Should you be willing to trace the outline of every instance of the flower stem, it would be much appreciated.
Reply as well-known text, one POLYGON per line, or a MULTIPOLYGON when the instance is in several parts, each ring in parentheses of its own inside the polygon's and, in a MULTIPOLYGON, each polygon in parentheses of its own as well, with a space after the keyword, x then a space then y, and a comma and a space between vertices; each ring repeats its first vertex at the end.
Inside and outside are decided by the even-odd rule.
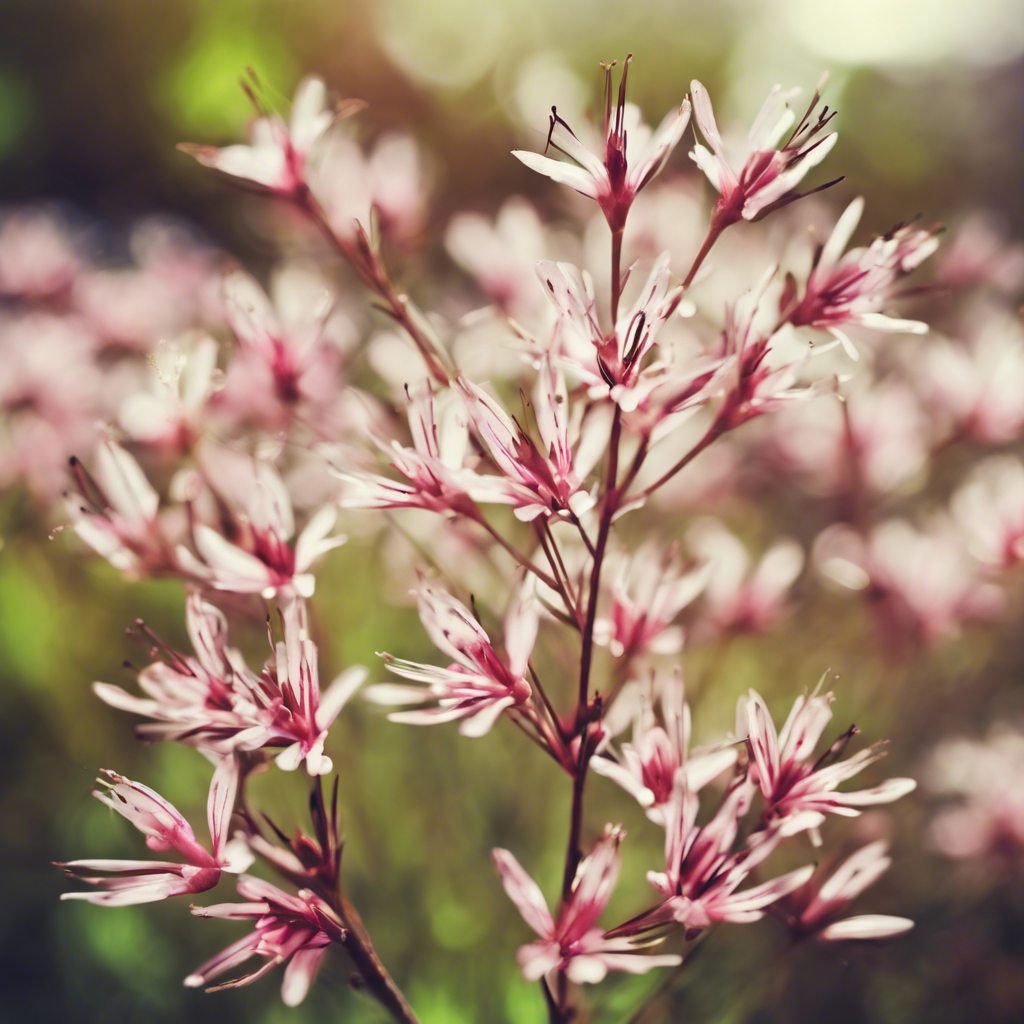
POLYGON ((578 700, 575 719, 575 732, 579 742, 578 760, 573 785, 570 826, 563 877, 563 901, 569 898, 573 881, 580 858, 580 840, 585 782, 590 753, 589 734, 589 682, 593 656, 594 634, 601 573, 612 520, 618 504, 619 493, 617 486, 619 444, 621 435, 621 408, 616 406, 611 429, 606 489, 594 554, 588 593, 587 610, 582 639, 578 700))
POLYGON ((362 228, 357 223, 358 233, 356 244, 337 236, 322 208, 307 188, 298 195, 295 203, 312 221, 330 243, 352 266, 365 285, 379 296, 385 305, 382 309, 405 329, 421 354, 431 375, 438 384, 444 386, 450 383, 450 375, 438 358, 433 346, 409 312, 407 298, 395 289, 362 228))
POLYGON ((623 228, 612 232, 611 271, 611 308, 612 330, 614 331, 617 320, 621 289, 621 256, 623 236, 623 228))
POLYGON ((648 496, 666 483, 687 465, 725 431, 726 429, 720 418, 716 418, 706 433, 689 452, 653 483, 635 494, 629 497, 628 501, 635 501, 648 496))
POLYGON ((683 283, 683 289, 688 288, 692 282, 697 272, 725 227, 717 218, 713 217, 704 241, 691 266, 683 283))
POLYGON ((386 970, 377 954, 369 935, 356 909, 345 897, 341 896, 338 901, 339 916, 347 932, 342 943, 358 969, 369 990, 398 1024, 419 1024, 415 1014, 402 993, 386 970))
POLYGON ((472 519, 480 525, 510 554, 517 563, 525 568, 557 593, 561 592, 560 584, 555 578, 541 569, 498 532, 477 509, 472 519))

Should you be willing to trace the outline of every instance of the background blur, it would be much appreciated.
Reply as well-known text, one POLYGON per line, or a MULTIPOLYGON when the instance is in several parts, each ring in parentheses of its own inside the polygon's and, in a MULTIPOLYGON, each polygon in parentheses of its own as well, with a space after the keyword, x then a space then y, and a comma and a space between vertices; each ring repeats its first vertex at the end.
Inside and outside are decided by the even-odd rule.
MULTIPOLYGON (((542 144, 549 106, 600 88, 597 61, 634 53, 630 95, 655 120, 699 78, 710 88, 720 118, 747 123, 773 82, 811 87, 825 68, 831 72, 827 101, 839 108, 839 142, 828 165, 847 175, 833 201, 864 192, 875 228, 921 213, 925 222, 954 220, 976 206, 993 210, 1014 238, 1024 230, 1021 97, 1024 84, 1024 5, 1014 0, 750 0, 568 3, 557 0, 382 0, 361 6, 337 0, 36 0, 0 0, 0 202, 56 201, 99 227, 98 244, 108 245, 134 218, 156 212, 179 216, 252 268, 270 255, 225 183, 173 148, 181 140, 221 143, 239 137, 250 111, 236 81, 248 65, 284 97, 304 73, 319 72, 334 92, 370 102, 366 130, 408 129, 432 154, 436 198, 421 249, 429 256, 454 208, 493 210, 511 193, 551 194, 509 155, 510 148, 542 144)), ((1 1019, 15 1021, 370 1021, 378 1017, 330 963, 299 1010, 282 1007, 274 980, 210 998, 180 987, 185 972, 239 933, 230 923, 194 921, 177 902, 117 911, 57 902, 66 881, 48 863, 73 856, 131 856, 137 836, 87 796, 95 769, 108 766, 153 786, 189 814, 205 789, 206 768, 190 749, 138 747, 127 719, 92 697, 92 679, 126 683, 122 662, 146 657, 123 630, 141 616, 175 646, 186 647, 178 583, 127 584, 65 535, 51 541, 30 500, 13 492, 0 504, 0 831, 6 892, 0 912, 1 1019)), ((490 847, 511 845, 550 891, 560 870, 569 787, 509 729, 485 743, 459 739, 451 729, 398 729, 359 705, 331 732, 342 776, 349 884, 382 954, 427 1024, 542 1020, 537 987, 521 982, 512 959, 526 932, 489 868, 490 847)), ((704 1023, 832 1020, 836 1022, 1009 1021, 1024 1018, 1024 873, 1019 862, 998 878, 980 877, 921 848, 927 798, 919 793, 896 806, 895 867, 867 897, 872 909, 915 918, 911 935, 874 949, 800 949, 776 959, 787 937, 772 925, 721 931, 694 962, 670 1018, 704 1023)), ((780 711, 827 667, 837 672, 836 725, 855 720, 868 736, 893 738, 886 774, 917 774, 926 751, 944 734, 982 734, 990 720, 1024 714, 1024 608, 1019 598, 1004 624, 948 643, 914 662, 895 664, 873 648, 863 615, 819 593, 773 635, 737 640, 719 662, 699 716, 698 737, 730 728, 735 696, 754 684, 780 711)), ((326 677, 388 645, 409 657, 427 654, 388 638, 421 635, 415 617, 371 602, 376 555, 351 545, 328 560, 318 580, 316 609, 326 677)), ((608 813, 632 823, 618 900, 626 908, 644 900, 641 865, 659 840, 617 789, 594 779, 608 813)), ((609 982, 605 1021, 623 1020, 652 977, 609 982)), ((261 796, 283 826, 302 803, 294 776, 261 796)), ((813 537, 812 518, 796 500, 786 511, 786 532, 813 537)))

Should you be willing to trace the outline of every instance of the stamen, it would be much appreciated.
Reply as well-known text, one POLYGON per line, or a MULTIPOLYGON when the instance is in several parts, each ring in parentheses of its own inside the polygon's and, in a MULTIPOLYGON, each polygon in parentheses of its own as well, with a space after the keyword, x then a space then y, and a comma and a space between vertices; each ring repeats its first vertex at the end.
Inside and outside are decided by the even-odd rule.
POLYGON ((646 315, 645 311, 640 311, 634 321, 637 325, 633 338, 632 344, 624 356, 624 364, 627 368, 631 366, 639 350, 641 343, 641 337, 643 333, 646 321, 646 315))

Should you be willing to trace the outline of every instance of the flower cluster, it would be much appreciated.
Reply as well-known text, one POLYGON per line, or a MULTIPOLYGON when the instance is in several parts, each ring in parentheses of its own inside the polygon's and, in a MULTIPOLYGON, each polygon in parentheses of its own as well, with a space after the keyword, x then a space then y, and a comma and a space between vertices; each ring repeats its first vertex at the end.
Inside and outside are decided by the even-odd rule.
MULTIPOLYGON (((511 725, 550 759, 572 797, 560 892, 550 902, 510 850, 493 851, 499 879, 536 938, 518 951, 524 977, 541 983, 554 1024, 584 1018, 577 987, 616 972, 685 966, 686 945, 718 923, 750 924, 772 913, 801 938, 878 939, 907 930, 908 920, 845 911, 890 864, 879 842, 815 870, 816 848, 834 844, 838 821, 910 793, 911 778, 847 784, 883 757, 882 744, 857 747, 853 726, 830 737, 831 693, 801 695, 780 730, 757 691, 740 698, 734 732, 698 745, 683 675, 720 687, 717 657, 776 629, 822 579, 865 594, 892 649, 936 643, 1005 606, 1000 578, 1024 559, 1024 466, 1001 455, 963 482, 944 513, 917 526, 893 513, 892 501, 918 488, 932 461, 961 440, 998 445, 1023 437, 1024 337, 1012 319, 948 317, 947 337, 926 350, 910 284, 937 246, 936 229, 904 225, 850 248, 866 204, 855 198, 820 246, 805 229, 802 181, 834 148, 833 112, 815 95, 801 118, 788 105, 796 93, 775 88, 739 151, 719 131, 708 92, 698 81, 653 131, 626 98, 627 57, 616 94, 606 66, 603 132, 574 131, 553 106, 544 154, 516 150, 521 163, 590 199, 575 232, 551 228, 526 197, 508 201, 495 218, 460 212, 445 231, 446 250, 467 275, 428 316, 399 288, 385 260, 418 246, 428 198, 427 164, 410 138, 383 137, 369 150, 358 141, 358 102, 332 102, 323 81, 303 81, 287 118, 269 109, 257 79, 246 81, 256 112, 247 145, 183 147, 204 165, 275 200, 289 212, 289 254, 266 282, 169 232, 140 249, 134 269, 91 269, 71 231, 41 213, 0 223, 0 330, 8 353, 0 384, 3 482, 24 481, 85 544, 127 577, 168 576, 182 584, 191 653, 175 651, 140 622, 135 628, 153 654, 134 691, 97 682, 103 701, 141 718, 140 739, 184 744, 211 761, 209 852, 177 810, 148 788, 108 771, 100 796, 176 861, 70 861, 62 867, 94 888, 70 896, 110 906, 203 892, 256 861, 289 888, 243 874, 236 902, 192 909, 199 916, 248 921, 253 931, 189 974, 186 986, 207 985, 255 957, 258 968, 214 988, 251 983, 285 962, 282 997, 291 1006, 304 998, 330 946, 343 946, 368 990, 397 1021, 416 1022, 342 888, 337 779, 329 811, 321 778, 334 772, 331 727, 370 673, 354 665, 320 688, 316 580, 339 546, 375 544, 381 592, 413 595, 423 629, 442 660, 424 657, 412 634, 384 639, 379 674, 362 694, 395 724, 444 726, 488 744, 511 725), (602 924, 619 875, 620 824, 592 834, 595 774, 618 784, 664 837, 663 857, 649 867, 650 905, 622 921, 602 924), (313 834, 291 838, 250 805, 245 783, 254 772, 303 768, 312 781, 313 834), (774 508, 800 490, 830 512, 808 536, 795 516, 782 532, 733 517, 722 496, 753 495, 774 508), (697 211, 696 188, 668 168, 692 116, 699 138, 689 155, 718 193, 709 211, 697 211), (264 663, 243 656, 245 622, 268 622, 264 663), (716 247, 725 231, 746 249, 743 273, 716 247), (682 203, 707 232, 675 231, 682 203), (779 236, 759 235, 747 223, 773 216, 779 236), (38 474, 28 454, 43 449, 47 468, 38 474)), ((939 275, 951 292, 997 278, 1003 304, 1013 261, 968 243, 939 275)))

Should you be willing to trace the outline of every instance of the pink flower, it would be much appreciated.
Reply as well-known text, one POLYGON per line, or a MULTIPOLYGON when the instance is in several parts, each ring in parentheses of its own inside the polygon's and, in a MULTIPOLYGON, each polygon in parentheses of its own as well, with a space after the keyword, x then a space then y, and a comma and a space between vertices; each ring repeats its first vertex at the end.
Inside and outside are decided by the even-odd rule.
POLYGON ((672 286, 669 268, 669 252, 659 257, 632 308, 618 319, 613 332, 606 336, 598 321, 592 281, 589 275, 568 263, 539 262, 536 271, 559 316, 559 325, 553 350, 567 366, 578 372, 590 387, 594 396, 607 392, 626 412, 634 411, 660 379, 661 363, 644 368, 644 362, 663 326, 678 309, 683 291, 681 286, 672 286))
POLYGON ((161 341, 150 356, 153 372, 149 391, 136 390, 123 401, 119 415, 120 425, 133 440, 175 453, 187 451, 203 432, 208 404, 218 385, 217 370, 218 347, 216 341, 207 335, 190 336, 179 343, 161 341))
POLYGON ((758 785, 767 805, 766 814, 772 821, 772 830, 789 836, 824 823, 826 812, 857 817, 861 807, 895 801, 916 788, 916 781, 906 778, 893 778, 870 789, 852 792, 837 792, 838 785, 885 755, 881 742, 861 751, 844 761, 838 759, 855 729, 845 734, 820 757, 815 757, 815 751, 823 731, 831 719, 831 692, 819 697, 818 692, 798 698, 781 732, 777 733, 764 701, 753 689, 748 698, 741 698, 737 713, 737 732, 745 731, 752 762, 750 776, 758 785))
POLYGON ((266 962, 256 970, 227 982, 208 988, 208 992, 249 985, 287 960, 281 992, 283 1002, 289 1006, 299 1005, 307 995, 328 946, 344 937, 344 930, 336 914, 325 901, 307 889, 300 890, 296 896, 290 896, 268 882, 249 876, 238 879, 237 891, 247 902, 191 908, 194 915, 201 917, 255 921, 255 930, 204 963, 185 979, 186 987, 199 987, 254 956, 266 957, 266 962))
POLYGON ((454 660, 446 669, 383 656, 394 674, 422 685, 380 684, 370 687, 365 694, 371 700, 384 705, 437 702, 433 708, 392 713, 388 720, 413 724, 431 724, 464 719, 460 732, 473 738, 486 734, 504 710, 525 704, 531 696, 531 688, 525 677, 538 626, 538 614, 534 596, 524 589, 513 602, 505 618, 505 658, 501 658, 469 610, 448 593, 421 578, 416 593, 421 619, 434 645, 454 660))
POLYGON ((30 208, 9 213, 0 224, 0 294, 20 296, 33 299, 43 298, 64 292, 70 287, 80 270, 81 260, 67 227, 51 210, 30 208))
POLYGON ((427 383, 414 389, 406 389, 408 418, 413 447, 402 446, 396 440, 381 448, 392 460, 391 465, 408 482, 394 481, 382 476, 345 469, 335 470, 336 474, 351 485, 339 503, 346 508, 383 508, 410 507, 472 516, 474 511, 473 495, 483 500, 501 500, 505 495, 501 482, 480 477, 464 467, 469 441, 466 412, 460 397, 453 391, 437 393, 427 383))
POLYGON ((862 215, 864 204, 863 198, 857 197, 843 213, 818 258, 808 280, 803 297, 788 314, 788 320, 795 326, 807 325, 829 330, 856 359, 856 350, 842 329, 845 325, 854 325, 886 332, 926 333, 929 327, 921 322, 893 318, 883 314, 880 309, 894 296, 894 287, 899 278, 913 270, 939 247, 934 231, 903 226, 875 239, 870 246, 843 252, 862 215))
POLYGON ((186 863, 146 861, 99 860, 79 860, 59 864, 68 874, 97 887, 101 891, 63 893, 60 899, 78 899, 105 906, 121 906, 157 901, 173 896, 202 892, 215 886, 223 870, 233 872, 242 871, 253 861, 243 840, 227 840, 238 784, 238 767, 233 757, 221 759, 212 779, 207 806, 210 833, 213 843, 212 856, 199 844, 188 822, 174 807, 151 789, 108 770, 102 770, 106 778, 97 781, 109 791, 94 790, 95 797, 122 815, 147 836, 146 845, 155 852, 176 851, 186 863))
POLYGON ((885 915, 861 915, 839 919, 849 904, 881 877, 891 864, 886 841, 878 841, 863 847, 851 856, 826 878, 822 875, 791 895, 788 901, 791 914, 790 924, 799 934, 811 934, 821 942, 888 938, 910 930, 914 923, 909 919, 885 915))
POLYGON ((541 443, 537 445, 520 424, 510 417, 495 399, 481 388, 461 377, 456 382, 466 402, 471 422, 502 474, 503 497, 497 499, 515 505, 515 516, 524 521, 567 512, 579 518, 593 506, 596 498, 585 489, 584 482, 602 452, 595 431, 580 431, 574 452, 569 431, 568 397, 564 376, 548 357, 541 362, 534 394, 533 410, 541 443))
POLYGON ((696 142, 690 156, 720 194, 713 215, 713 223, 720 229, 741 219, 752 220, 773 206, 800 197, 789 195, 810 169, 822 161, 834 145, 837 137, 835 132, 823 134, 824 129, 836 114, 825 107, 812 122, 820 94, 816 90, 808 109, 780 149, 776 148, 796 118, 787 103, 799 90, 782 91, 780 86, 775 86, 761 110, 748 136, 748 150, 741 163, 730 164, 726 157, 707 91, 698 80, 691 83, 694 118, 711 151, 696 142))
POLYGON ((951 512, 955 521, 966 536, 970 552, 984 564, 998 570, 1010 570, 1024 560, 1024 466, 1018 458, 1007 455, 991 457, 977 466, 951 500, 951 512))
POLYGON ((931 753, 926 767, 928 788, 933 792, 951 798, 952 802, 941 808, 929 824, 928 837, 932 846, 948 857, 959 859, 982 858, 979 867, 989 877, 993 863, 1018 871, 1024 852, 1024 733, 1019 724, 1002 721, 994 724, 983 738, 956 737, 943 740, 931 753))
POLYGON ((962 537, 945 519, 935 519, 922 530, 903 520, 889 519, 876 526, 866 538, 839 523, 825 530, 814 543, 814 558, 822 574, 849 590, 863 591, 877 618, 880 630, 894 641, 910 640, 930 645, 960 633, 967 621, 995 619, 1004 606, 1004 595, 996 585, 983 579, 980 566, 967 554, 962 537))
POLYGON ((544 257, 548 243, 544 227, 534 206, 526 199, 516 196, 504 202, 493 223, 480 213, 461 212, 452 217, 445 234, 445 246, 452 258, 475 279, 483 290, 500 309, 518 318, 537 314, 544 301, 537 293, 535 267, 544 257))
POLYGON ((340 371, 344 353, 325 336, 335 299, 322 280, 294 265, 276 274, 273 282, 274 306, 256 280, 239 268, 225 275, 223 283, 226 317, 240 347, 241 359, 232 364, 220 401, 230 410, 277 427, 303 412, 320 428, 341 390, 340 371))
POLYGON ((676 654, 682 649, 683 637, 682 628, 674 624, 681 611, 697 598, 708 582, 706 572, 696 570, 684 571, 676 556, 676 545, 668 551, 652 540, 638 548, 629 559, 624 556, 609 568, 615 573, 611 587, 612 604, 606 616, 597 620, 595 627, 595 641, 608 646, 615 658, 630 657, 647 652, 659 654, 676 654))
POLYGON ((695 793, 732 766, 738 758, 735 745, 690 754, 691 715, 685 696, 681 674, 677 671, 662 688, 660 694, 661 723, 655 717, 652 687, 637 693, 627 690, 619 700, 630 700, 635 708, 631 742, 622 744, 619 753, 609 748, 591 759, 590 766, 597 773, 611 779, 632 795, 645 808, 648 818, 664 827, 679 779, 684 778, 688 793, 695 793))
POLYGON ((68 496, 65 502, 75 530, 80 538, 122 572, 137 578, 167 567, 172 563, 171 543, 166 526, 158 514, 160 499, 136 460, 115 442, 107 440, 98 444, 94 456, 95 477, 89 477, 76 459, 72 459, 72 468, 79 480, 82 496, 68 496), (89 498, 95 495, 95 503, 89 498))
POLYGON ((368 154, 350 134, 335 130, 327 135, 308 176, 310 188, 335 234, 347 243, 355 241, 357 223, 368 231, 373 223, 389 241, 409 245, 422 230, 427 216, 427 198, 429 182, 425 160, 415 140, 408 135, 391 133, 383 135, 368 154))
POLYGON ((671 921, 682 925, 688 937, 693 937, 714 922, 749 923, 762 919, 766 907, 803 885, 813 873, 812 865, 801 868, 749 889, 735 892, 752 871, 774 851, 781 837, 776 833, 755 832, 740 851, 732 852, 739 830, 739 823, 749 809, 753 788, 746 778, 734 781, 714 817, 703 827, 696 827, 698 802, 681 773, 665 810, 665 872, 648 872, 647 879, 666 899, 662 905, 615 931, 626 933, 639 933, 671 921))
POLYGON ((755 566, 741 541, 716 519, 699 519, 687 534, 687 545, 703 563, 707 583, 702 594, 703 605, 694 628, 696 634, 706 636, 736 631, 764 632, 770 629, 787 614, 789 591, 801 573, 804 563, 803 548, 795 541, 785 537, 772 545, 755 566))
POLYGON ((512 154, 529 167, 597 201, 613 231, 621 231, 634 198, 662 168, 681 137, 689 121, 690 104, 688 99, 667 114, 654 133, 639 121, 639 117, 625 99, 627 73, 632 54, 625 60, 616 103, 612 104, 612 64, 604 67, 606 78, 605 89, 604 156, 596 155, 582 143, 553 106, 545 154, 550 147, 568 157, 572 164, 538 154, 516 150, 512 154))
POLYGON ((951 288, 987 287, 1010 297, 1018 295, 1024 286, 1024 245, 1008 243, 1001 225, 985 214, 975 214, 962 224, 949 244, 945 245, 936 270, 936 280, 940 286, 951 288))
POLYGON ((234 145, 219 149, 206 145, 182 144, 178 147, 193 156, 201 163, 231 176, 245 180, 278 194, 290 197, 305 189, 307 163, 314 149, 338 116, 336 112, 326 108, 327 94, 324 83, 319 78, 307 78, 300 83, 295 94, 289 124, 278 116, 266 113, 248 84, 244 85, 259 115, 250 125, 250 145, 234 145))
MULTIPOLYGON (((245 495, 245 508, 234 512, 233 537, 231 541, 211 526, 199 522, 193 527, 192 536, 199 559, 182 544, 176 548, 176 557, 180 569, 215 589, 240 594, 259 594, 267 600, 277 598, 286 602, 296 596, 309 597, 315 590, 315 579, 309 570, 322 555, 345 542, 345 535, 329 536, 338 518, 334 505, 325 505, 312 516, 294 543, 289 543, 296 532, 291 498, 281 477, 270 463, 262 460, 253 460, 238 470, 248 481, 247 489, 235 488, 245 495)), ((223 486, 217 475, 218 465, 212 456, 206 472, 216 490, 223 486)))
POLYGON ((275 658, 259 675, 250 671, 238 650, 227 645, 227 623, 221 612, 193 592, 186 603, 186 619, 196 656, 183 655, 167 648, 162 651, 166 660, 157 661, 141 671, 138 682, 146 697, 138 697, 108 683, 94 683, 95 693, 111 706, 155 720, 138 728, 142 739, 175 741, 220 754, 258 751, 265 748, 286 748, 276 757, 279 768, 293 771, 304 759, 309 775, 322 775, 332 770, 332 761, 322 753, 330 726, 367 674, 364 668, 355 666, 342 673, 321 695, 319 683, 316 645, 306 638, 300 623, 305 614, 285 615, 285 639, 276 645, 275 658))
POLYGON ((850 391, 838 400, 823 400, 795 405, 772 419, 769 455, 778 466, 797 476, 804 488, 814 495, 887 494, 910 484, 925 468, 929 454, 929 425, 913 392, 902 382, 890 377, 850 391))
POLYGON ((1018 316, 983 306, 971 312, 969 337, 962 342, 930 337, 914 364, 915 380, 923 396, 940 418, 948 420, 951 435, 963 434, 986 445, 1017 441, 1024 433, 1024 403, 1019 399, 1024 390, 1024 336, 1018 316))
POLYGON ((19 316, 0 312, 0 343, 4 355, 0 362, 0 419, 4 435, 0 448, 0 486, 5 488, 16 482, 24 482, 38 499, 48 504, 57 501, 68 486, 68 462, 73 453, 91 449, 97 441, 98 421, 106 417, 109 382, 94 360, 95 339, 77 319, 34 311, 19 316))
POLYGON ((609 826, 590 854, 580 862, 569 898, 561 904, 557 922, 552 918, 540 889, 508 850, 494 849, 492 856, 506 893, 541 940, 521 947, 517 959, 527 980, 537 980, 552 971, 564 972, 568 980, 576 984, 601 982, 609 970, 620 970, 639 975, 659 966, 676 966, 682 961, 679 955, 644 956, 641 949, 627 939, 610 937, 595 925, 613 892, 619 869, 618 847, 624 834, 621 829, 609 826))

